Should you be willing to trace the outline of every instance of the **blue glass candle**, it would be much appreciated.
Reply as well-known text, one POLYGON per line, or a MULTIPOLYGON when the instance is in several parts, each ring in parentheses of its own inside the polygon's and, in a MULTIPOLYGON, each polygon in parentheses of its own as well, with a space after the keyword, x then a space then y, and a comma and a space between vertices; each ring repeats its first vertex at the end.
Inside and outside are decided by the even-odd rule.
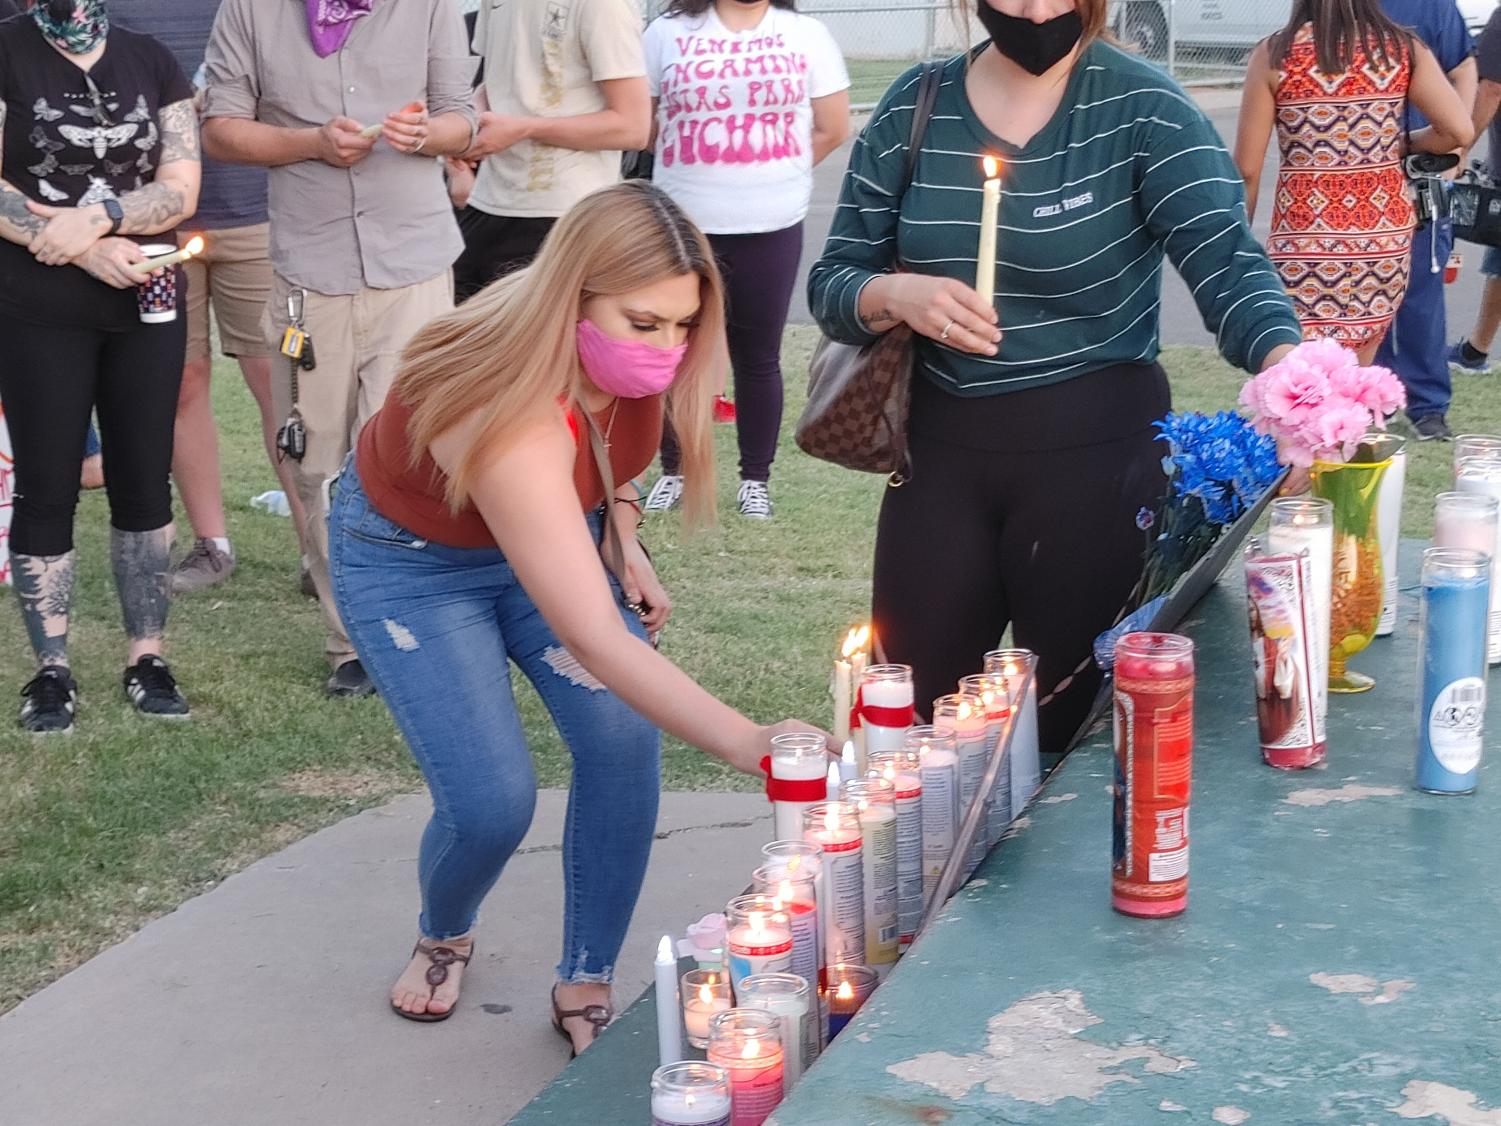
POLYGON ((1490 591, 1490 559, 1486 553, 1471 549, 1436 547, 1424 552, 1422 571, 1421 636, 1422 674, 1418 720, 1419 733, 1415 785, 1419 790, 1439 794, 1463 794, 1475 791, 1481 758, 1486 689, 1487 626, 1490 591))

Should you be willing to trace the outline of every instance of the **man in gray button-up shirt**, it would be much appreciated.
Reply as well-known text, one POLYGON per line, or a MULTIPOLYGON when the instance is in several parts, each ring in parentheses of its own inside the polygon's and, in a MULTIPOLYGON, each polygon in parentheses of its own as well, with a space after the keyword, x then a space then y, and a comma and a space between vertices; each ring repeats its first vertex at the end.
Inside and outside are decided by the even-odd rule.
POLYGON ((297 490, 308 510, 309 565, 330 627, 326 650, 335 669, 327 688, 335 695, 365 695, 372 690, 334 609, 328 586, 324 482, 337 472, 361 426, 383 403, 405 343, 428 320, 452 307, 451 264, 463 247, 436 157, 462 154, 473 142, 476 117, 470 98, 475 61, 468 53, 462 20, 455 0, 377 0, 336 8, 326 23, 312 25, 306 0, 224 0, 206 54, 205 148, 215 158, 270 167, 271 257, 276 273, 266 319, 268 343, 280 349, 294 302, 302 307, 302 326, 315 343, 316 368, 300 372, 294 402, 290 360, 280 360, 273 390, 278 418, 299 414, 306 431, 306 453, 295 468, 297 490))

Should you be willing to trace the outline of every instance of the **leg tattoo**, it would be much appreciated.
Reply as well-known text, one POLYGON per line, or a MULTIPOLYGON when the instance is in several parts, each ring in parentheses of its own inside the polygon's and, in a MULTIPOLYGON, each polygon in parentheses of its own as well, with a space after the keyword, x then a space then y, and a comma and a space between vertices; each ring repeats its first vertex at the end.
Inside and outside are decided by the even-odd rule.
POLYGON ((14 584, 26 630, 38 660, 42 666, 67 666, 68 621, 74 583, 76 551, 54 556, 34 556, 15 554, 11 556, 14 584))
POLYGON ((111 527, 111 564, 122 609, 127 636, 134 642, 162 637, 167 616, 169 585, 170 556, 174 530, 170 524, 157 530, 145 532, 127 532, 111 527))

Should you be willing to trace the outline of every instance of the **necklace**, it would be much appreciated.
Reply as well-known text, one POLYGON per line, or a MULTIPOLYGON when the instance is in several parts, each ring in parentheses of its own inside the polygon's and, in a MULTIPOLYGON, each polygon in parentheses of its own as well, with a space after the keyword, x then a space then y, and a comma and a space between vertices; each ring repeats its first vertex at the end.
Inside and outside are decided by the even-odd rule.
POLYGON ((621 399, 617 396, 614 401, 611 408, 609 418, 604 431, 604 443, 607 450, 611 448, 611 437, 618 412, 621 399))

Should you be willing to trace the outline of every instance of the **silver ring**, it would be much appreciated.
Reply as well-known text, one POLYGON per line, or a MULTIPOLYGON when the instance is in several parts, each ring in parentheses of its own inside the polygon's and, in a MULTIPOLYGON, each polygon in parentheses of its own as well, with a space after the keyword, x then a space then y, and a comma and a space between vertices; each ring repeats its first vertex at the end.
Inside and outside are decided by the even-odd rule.
POLYGON ((942 341, 947 341, 950 329, 955 326, 955 320, 950 319, 941 334, 939 339, 942 341))

